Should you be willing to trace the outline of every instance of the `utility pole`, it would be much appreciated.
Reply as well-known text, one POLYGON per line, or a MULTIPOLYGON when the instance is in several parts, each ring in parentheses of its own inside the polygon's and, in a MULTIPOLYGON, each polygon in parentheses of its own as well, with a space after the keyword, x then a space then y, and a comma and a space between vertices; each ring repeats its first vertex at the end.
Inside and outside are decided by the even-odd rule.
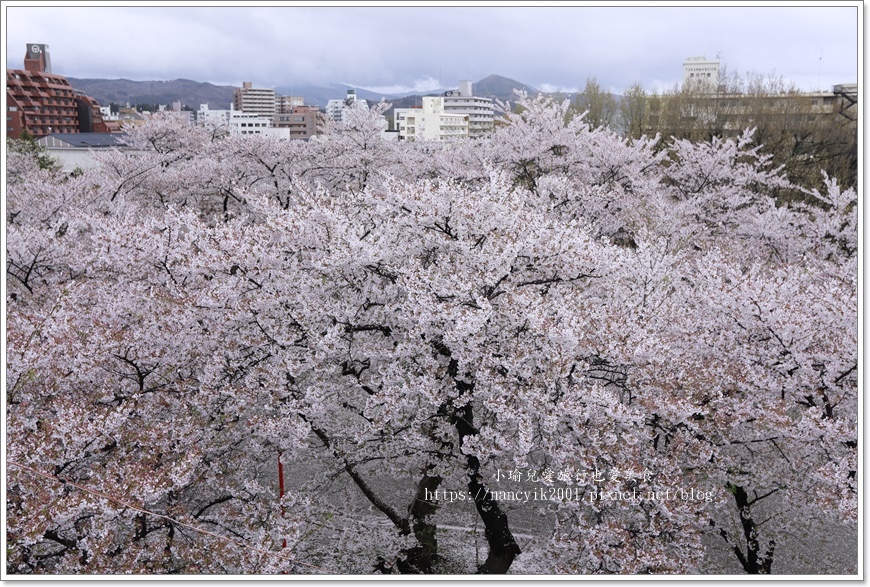
MULTIPOLYGON (((281 459, 281 454, 279 451, 278 456, 278 470, 279 492, 279 497, 283 502, 284 492, 284 482, 283 465, 281 459)), ((283 519, 285 513, 285 509, 282 501, 281 508, 281 514, 283 519)), ((282 548, 286 548, 286 537, 282 541, 282 548)))

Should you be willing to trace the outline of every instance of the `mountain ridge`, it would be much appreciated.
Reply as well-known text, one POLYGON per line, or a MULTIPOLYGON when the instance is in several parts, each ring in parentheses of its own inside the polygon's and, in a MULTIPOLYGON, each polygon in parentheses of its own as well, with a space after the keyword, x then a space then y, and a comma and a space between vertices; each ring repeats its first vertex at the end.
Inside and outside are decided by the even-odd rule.
MULTIPOLYGON (((228 109, 233 99, 233 91, 237 86, 220 85, 181 78, 173 80, 148 80, 140 81, 123 78, 111 79, 66 77, 72 87, 96 99, 101 105, 118 104, 169 104, 178 101, 195 110, 205 103, 212 109, 228 109)), ((382 98, 398 107, 403 107, 399 103, 413 105, 414 101, 423 96, 441 95, 445 91, 456 88, 442 88, 428 92, 410 92, 394 94, 384 94, 340 83, 334 83, 323 86, 305 84, 279 86, 274 89, 280 95, 302 96, 306 104, 324 108, 329 99, 341 99, 345 97, 348 89, 355 89, 357 97, 372 102, 379 102, 382 98)), ((537 94, 538 90, 531 86, 501 75, 492 74, 477 82, 473 82, 473 95, 497 99, 501 101, 515 101, 514 88, 524 90, 531 95, 537 94)))

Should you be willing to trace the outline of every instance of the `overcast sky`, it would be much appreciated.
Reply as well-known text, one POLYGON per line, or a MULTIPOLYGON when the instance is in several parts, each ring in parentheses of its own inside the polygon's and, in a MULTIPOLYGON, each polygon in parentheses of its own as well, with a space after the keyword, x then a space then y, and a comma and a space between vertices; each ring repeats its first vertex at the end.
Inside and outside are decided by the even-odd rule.
POLYGON ((833 84, 858 82, 859 2, 776 5, 763 7, 751 4, 662 6, 624 5, 606 7, 567 3, 550 6, 434 6, 378 7, 275 4, 262 7, 176 7, 153 5, 133 7, 52 7, 4 2, 7 68, 22 69, 26 43, 48 43, 54 72, 68 77, 149 80, 189 79, 230 86, 251 80, 257 88, 340 82, 385 93, 408 90, 429 91, 439 86, 455 88, 459 79, 477 80, 496 73, 548 91, 574 91, 590 77, 617 94, 637 81, 649 89, 669 88, 682 80, 682 61, 691 56, 717 57, 730 72, 776 74, 806 90, 829 89, 833 84))

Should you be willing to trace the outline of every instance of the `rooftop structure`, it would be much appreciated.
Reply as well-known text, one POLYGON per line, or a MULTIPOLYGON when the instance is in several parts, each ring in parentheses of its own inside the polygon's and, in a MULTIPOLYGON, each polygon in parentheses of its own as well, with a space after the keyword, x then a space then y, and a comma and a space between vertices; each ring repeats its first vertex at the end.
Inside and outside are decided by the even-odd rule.
POLYGON ((703 56, 698 57, 690 57, 685 60, 683 64, 684 72, 683 86, 690 86, 713 92, 717 90, 719 83, 719 60, 709 60, 703 56))
POLYGON ((83 170, 94 167, 98 164, 93 153, 114 149, 120 149, 132 155, 139 153, 132 150, 125 144, 123 135, 115 133, 76 133, 70 134, 54 133, 38 139, 37 143, 46 149, 48 155, 60 162, 62 171, 69 173, 77 169, 83 170))
POLYGON ((39 144, 48 148, 94 148, 117 147, 126 146, 122 135, 111 133, 77 133, 72 135, 58 134, 49 135, 38 140, 39 144))

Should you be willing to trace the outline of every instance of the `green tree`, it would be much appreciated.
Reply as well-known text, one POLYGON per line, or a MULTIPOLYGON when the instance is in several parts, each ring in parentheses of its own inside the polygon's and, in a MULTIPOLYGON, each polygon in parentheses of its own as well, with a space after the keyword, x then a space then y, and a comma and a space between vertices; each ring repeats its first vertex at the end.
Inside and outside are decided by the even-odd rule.
POLYGON ((39 168, 46 170, 60 170, 61 166, 58 160, 50 156, 45 148, 37 142, 33 134, 25 129, 20 134, 18 139, 7 139, 7 151, 30 156, 35 159, 39 168))

